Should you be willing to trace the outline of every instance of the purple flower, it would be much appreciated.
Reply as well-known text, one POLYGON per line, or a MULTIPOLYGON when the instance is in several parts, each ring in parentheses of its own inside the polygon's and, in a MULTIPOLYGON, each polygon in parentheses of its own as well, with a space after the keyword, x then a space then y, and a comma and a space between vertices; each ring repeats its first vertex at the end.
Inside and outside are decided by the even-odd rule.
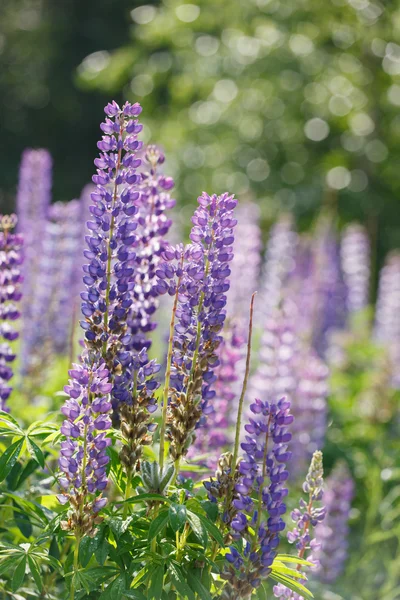
POLYGON ((339 463, 334 469, 326 481, 326 486, 324 494, 324 498, 326 509, 326 517, 324 521, 318 524, 315 530, 315 536, 321 546, 315 553, 315 557, 319 560, 320 565, 317 572, 318 577, 322 582, 333 583, 340 576, 343 571, 347 555, 349 528, 348 522, 354 491, 354 483, 347 467, 344 463, 339 463))
POLYGON ((0 215, 0 410, 9 411, 6 404, 12 390, 9 382, 13 375, 11 363, 15 360, 16 356, 10 345, 20 335, 8 321, 14 321, 19 318, 20 313, 16 303, 20 301, 22 296, 21 290, 22 278, 21 272, 23 239, 20 234, 11 233, 17 222, 17 215, 6 216, 0 215))
POLYGON ((20 369, 23 375, 31 374, 33 364, 40 360, 36 338, 41 329, 46 316, 41 305, 39 312, 40 296, 43 290, 42 280, 43 274, 42 266, 46 241, 46 226, 51 197, 52 173, 52 162, 50 154, 45 150, 40 149, 36 150, 28 149, 23 152, 20 170, 17 196, 18 232, 23 234, 24 238, 23 295, 22 310, 22 328, 23 333, 21 341, 20 369))
MULTIPOLYGON (((324 520, 326 512, 325 507, 315 506, 321 501, 323 494, 323 474, 322 453, 316 450, 313 455, 308 473, 305 481, 303 485, 303 491, 308 496, 306 501, 302 498, 300 501, 300 508, 294 510, 291 515, 295 526, 292 530, 287 533, 288 541, 292 544, 296 544, 299 558, 308 560, 314 564, 314 569, 319 568, 319 561, 314 558, 313 554, 319 550, 320 546, 316 537, 312 538, 312 533, 316 526, 324 520), (307 555, 305 554, 311 549, 311 554, 307 555)), ((274 594, 276 598, 284 598, 292 600, 302 600, 304 598, 280 583, 274 587, 274 594)), ((302 567, 298 564, 298 571, 302 567)))
POLYGON ((256 418, 250 419, 245 428, 248 434, 241 446, 246 454, 239 464, 240 479, 236 486, 237 497, 233 501, 237 509, 237 513, 231 524, 233 539, 239 542, 238 546, 232 546, 231 551, 225 556, 228 562, 222 577, 228 581, 222 594, 222 598, 230 599, 249 596, 254 587, 259 585, 261 577, 266 578, 271 571, 271 566, 277 554, 280 532, 286 528, 282 516, 287 512, 284 500, 288 492, 286 485, 288 474, 285 465, 291 455, 287 445, 291 439, 291 433, 287 430, 293 421, 293 417, 290 413, 290 402, 282 398, 276 404, 257 400, 252 404, 251 409, 256 418), (244 544, 244 552, 239 551, 244 544))
POLYGON ((392 385, 396 388, 400 388, 400 374, 398 368, 400 357, 400 321, 398 317, 400 310, 400 254, 397 252, 392 252, 387 258, 380 274, 378 294, 376 309, 374 331, 374 336, 378 343, 385 347, 390 358, 392 373, 392 385))
POLYGON ((370 245, 367 233, 364 227, 358 224, 350 224, 345 229, 342 236, 341 247, 341 262, 347 294, 346 302, 349 313, 353 313, 363 309, 368 305, 370 268, 370 245))
POLYGON ((148 336, 155 328, 154 315, 158 307, 158 298, 159 294, 156 283, 156 272, 162 259, 162 254, 166 244, 165 239, 172 222, 165 214, 165 211, 174 207, 175 203, 169 192, 174 186, 173 179, 160 173, 160 167, 165 161, 164 155, 156 145, 150 145, 144 148, 141 171, 141 179, 139 184, 140 196, 136 204, 138 211, 136 218, 138 225, 136 232, 135 255, 133 263, 135 269, 134 284, 132 291, 133 302, 128 319, 129 330, 132 336, 130 347, 137 351, 150 348, 151 342, 148 336))
POLYGON ((168 434, 171 441, 170 454, 174 460, 178 460, 186 454, 193 437, 193 433, 201 418, 213 410, 209 403, 215 396, 213 385, 216 379, 215 370, 218 365, 218 358, 216 351, 221 341, 221 332, 226 316, 226 294, 229 288, 230 269, 229 264, 233 257, 232 246, 234 239, 233 231, 236 224, 233 214, 237 201, 227 193, 220 196, 204 194, 198 198, 199 205, 192 219, 193 225, 190 236, 192 243, 185 250, 166 248, 163 255, 167 262, 161 265, 157 272, 159 293, 167 293, 174 295, 178 284, 178 302, 176 312, 177 322, 175 326, 173 345, 173 354, 168 413, 168 434), (184 260, 183 269, 181 265, 182 252, 184 260))
POLYGON ((111 411, 112 407, 110 393, 113 385, 109 382, 109 373, 104 362, 89 366, 73 365, 73 369, 69 371, 70 379, 65 391, 69 396, 60 411, 66 418, 61 427, 64 438, 61 444, 59 460, 61 493, 58 498, 63 505, 69 502, 68 520, 62 522, 62 529, 71 530, 80 535, 93 533, 96 524, 100 522, 99 518, 94 517, 105 504, 106 500, 102 495, 107 486, 106 467, 109 461, 106 449, 111 443, 111 439, 106 437, 108 431, 111 427, 111 411))

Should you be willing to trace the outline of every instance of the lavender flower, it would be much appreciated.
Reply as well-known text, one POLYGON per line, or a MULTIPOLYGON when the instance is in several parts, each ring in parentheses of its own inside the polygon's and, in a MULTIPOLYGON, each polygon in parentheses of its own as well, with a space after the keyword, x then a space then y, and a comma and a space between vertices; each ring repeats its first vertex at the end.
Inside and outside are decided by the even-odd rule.
POLYGON ((20 234, 11 233, 17 222, 17 218, 14 214, 10 216, 0 216, 0 342, 0 409, 9 412, 6 403, 13 388, 8 384, 13 375, 13 371, 10 365, 15 359, 15 354, 11 347, 10 343, 17 339, 19 334, 7 321, 14 321, 19 318, 20 313, 15 303, 21 300, 21 288, 22 278, 21 271, 23 238, 20 234))
POLYGON ((165 161, 164 155, 157 146, 148 145, 143 153, 143 164, 141 172, 140 195, 137 203, 138 211, 136 218, 138 222, 137 241, 135 245, 136 255, 133 261, 135 268, 135 284, 132 291, 133 301, 128 322, 129 328, 132 335, 131 347, 139 352, 142 348, 149 348, 151 344, 148 334, 155 329, 156 323, 152 320, 158 305, 158 295, 156 283, 156 271, 162 258, 162 253, 166 245, 165 237, 168 232, 172 222, 165 216, 165 211, 174 207, 175 201, 170 195, 169 191, 174 185, 172 178, 165 176, 159 172, 159 168, 165 161))
POLYGON ((56 244, 53 255, 56 268, 53 279, 53 291, 50 308, 50 335, 55 352, 59 354, 66 354, 70 348, 71 332, 76 309, 75 293, 74 289, 77 265, 82 268, 81 256, 83 251, 83 226, 85 222, 82 216, 84 207, 82 200, 73 200, 67 203, 57 202, 50 207, 50 218, 56 225, 58 230, 56 244))
MULTIPOLYGON (((216 351, 221 341, 220 335, 225 319, 226 292, 229 288, 229 263, 232 259, 233 229, 237 223, 233 216, 233 210, 236 205, 236 200, 227 194, 210 196, 205 193, 198 199, 199 206, 192 219, 194 224, 190 236, 193 243, 184 250, 185 263, 183 268, 179 265, 174 267, 172 263, 162 264, 157 272, 159 279, 158 288, 160 293, 168 291, 172 296, 175 292, 175 283, 168 283, 168 279, 173 281, 178 277, 178 302, 176 310, 177 322, 174 332, 172 366, 168 412, 168 434, 171 441, 170 452, 173 459, 177 461, 186 454, 193 437, 193 433, 202 416, 206 416, 210 411, 209 401, 215 397, 215 392, 212 388, 215 378, 215 368, 219 365, 216 351)), ((163 253, 167 260, 179 259, 182 249, 175 251, 167 250, 163 253)))
POLYGON ((323 523, 319 523, 315 530, 315 535, 322 547, 314 554, 321 564, 316 575, 324 582, 333 583, 343 571, 347 554, 349 527, 348 522, 354 491, 354 483, 347 467, 344 463, 339 463, 334 469, 326 481, 326 487, 324 495, 326 510, 326 517, 323 523))
POLYGON ((69 503, 68 519, 61 523, 62 529, 74 531, 78 538, 85 534, 93 535, 96 526, 101 520, 96 514, 106 505, 106 500, 102 495, 107 486, 106 467, 109 461, 106 450, 112 440, 106 437, 106 432, 111 426, 111 406, 110 393, 113 385, 109 382, 109 372, 103 361, 89 366, 73 365, 73 369, 69 371, 70 379, 65 391, 70 396, 60 411, 67 417, 60 429, 65 438, 61 443, 59 466, 63 475, 58 479, 63 492, 57 497, 62 504, 69 503))
POLYGON ((237 546, 232 546, 226 557, 228 563, 221 577, 228 581, 223 590, 221 597, 225 600, 231 600, 248 597, 254 588, 258 587, 262 578, 267 577, 271 571, 271 566, 276 556, 279 543, 279 534, 285 527, 282 517, 286 511, 286 506, 283 501, 289 491, 284 487, 289 474, 284 465, 291 457, 287 445, 291 438, 291 434, 286 427, 294 421, 289 411, 291 402, 282 399, 275 404, 256 400, 251 409, 258 420, 251 419, 245 428, 248 433, 246 440, 241 446, 246 455, 239 465, 239 470, 242 476, 236 487, 238 497, 233 501, 237 513, 231 524, 233 538, 238 540, 237 546), (263 516, 264 511, 268 514, 267 518, 263 516))
POLYGON ((353 313, 363 309, 368 305, 370 266, 370 245, 367 233, 364 227, 358 224, 350 224, 345 229, 342 236, 341 249, 341 261, 343 274, 347 292, 347 297, 346 301, 348 313, 353 313))
MULTIPOLYGON (((323 495, 323 476, 322 453, 317 450, 313 455, 308 473, 303 486, 304 493, 308 494, 308 501, 300 499, 300 508, 293 511, 291 516, 296 526, 287 533, 287 538, 291 544, 295 543, 298 551, 298 557, 306 559, 314 564, 314 569, 318 568, 319 564, 318 560, 314 559, 313 554, 306 556, 307 549, 313 553, 319 550, 320 546, 316 537, 311 537, 312 529, 324 520, 326 512, 324 507, 315 506, 316 503, 320 503, 323 495)), ((274 587, 274 594, 276 598, 283 598, 293 600, 305 600, 299 595, 280 583, 274 587)), ((296 568, 301 571, 301 564, 296 568)))
POLYGON ((400 374, 397 367, 400 359, 400 321, 398 317, 400 309, 400 254, 397 252, 392 252, 387 258, 380 274, 379 285, 374 328, 374 336, 376 340, 386 348, 392 367, 392 385, 396 388, 400 388, 400 374))
POLYGON ((29 149, 24 151, 21 163, 17 197, 18 231, 24 235, 23 299, 22 306, 22 327, 23 335, 21 341, 20 368, 23 375, 29 375, 32 371, 32 364, 36 362, 38 347, 36 337, 42 326, 42 320, 45 316, 39 307, 40 301, 42 270, 41 266, 46 236, 45 232, 51 197, 52 173, 52 161, 49 153, 45 150, 35 150, 29 149))
POLYGON ((106 134, 98 145, 102 152, 95 163, 99 170, 92 180, 98 185, 92 195, 93 204, 90 209, 93 219, 87 223, 90 233, 86 238, 88 248, 83 255, 91 262, 83 267, 86 290, 82 295, 82 312, 85 319, 81 323, 85 333, 85 349, 82 356, 83 365, 70 371, 71 380, 65 391, 71 396, 62 409, 70 421, 64 423, 62 432, 67 438, 61 452, 60 467, 66 475, 63 485, 68 493, 60 498, 71 503, 72 509, 65 527, 74 530, 78 537, 87 529, 92 532, 91 514, 105 504, 105 499, 92 495, 97 491, 102 492, 108 484, 104 469, 109 460, 104 450, 108 444, 105 432, 111 425, 110 414, 112 403, 131 401, 138 385, 142 385, 148 374, 131 379, 129 367, 137 371, 144 365, 132 365, 132 354, 126 348, 132 340, 127 331, 126 320, 132 304, 130 294, 134 269, 130 264, 134 257, 132 247, 137 239, 133 233, 138 223, 130 218, 138 212, 134 203, 140 197, 134 186, 140 180, 135 170, 141 163, 135 156, 135 151, 140 149, 141 143, 136 139, 141 127, 135 119, 141 112, 141 106, 127 103, 121 108, 114 102, 105 108, 107 117, 101 128, 106 134), (91 471, 94 464, 93 478, 88 481, 87 476, 91 471))

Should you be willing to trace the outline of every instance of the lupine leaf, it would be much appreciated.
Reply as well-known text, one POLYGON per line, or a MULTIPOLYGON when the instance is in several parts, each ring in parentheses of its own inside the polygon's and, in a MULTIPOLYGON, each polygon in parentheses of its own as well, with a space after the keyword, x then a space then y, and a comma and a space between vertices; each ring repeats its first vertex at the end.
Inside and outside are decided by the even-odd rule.
POLYGON ((273 562, 278 561, 285 563, 293 563, 302 565, 307 566, 313 566, 313 563, 304 559, 295 556, 283 554, 278 554, 273 562))
POLYGON ((148 540, 150 541, 154 539, 162 530, 166 525, 168 523, 169 517, 168 511, 165 510, 161 513, 151 522, 148 534, 148 540))
POLYGON ((148 595, 148 600, 158 600, 161 596, 163 587, 164 573, 164 564, 157 566, 157 567, 151 571, 150 579, 150 583, 148 595))
POLYGON ((33 440, 28 437, 26 438, 28 451, 32 458, 32 459, 36 460, 39 465, 40 465, 43 469, 45 465, 45 461, 44 456, 42 451, 39 447, 33 440))
POLYGON ((121 501, 115 502, 118 504, 128 503, 132 504, 151 501, 164 502, 171 504, 174 501, 160 494, 152 493, 145 493, 141 494, 132 497, 127 500, 121 502, 121 501))
POLYGON ((192 590, 203 600, 212 600, 212 597, 210 593, 204 586, 202 582, 192 570, 189 574, 188 582, 192 590))
POLYGON ((186 506, 178 504, 172 504, 169 509, 169 521, 172 528, 175 533, 186 523, 187 517, 187 511, 186 506))
POLYGON ((5 452, 2 455, 0 459, 0 483, 4 480, 10 472, 18 458, 25 440, 21 438, 9 446, 5 452))
POLYGON ((174 584, 177 590, 181 596, 183 600, 184 598, 188 598, 188 600, 195 600, 195 595, 192 590, 186 582, 186 578, 183 574, 181 570, 176 564, 170 563, 168 567, 170 573, 174 584))
POLYGON ((43 585, 42 579, 39 568, 35 560, 28 554, 27 557, 30 572, 40 592, 42 591, 43 585))
POLYGON ((206 548, 208 544, 208 536, 207 532, 200 519, 198 515, 188 511, 188 520, 193 531, 202 546, 202 547, 206 548))
MULTIPOLYGON (((195 512, 196 515, 200 520, 206 529, 210 534, 218 543, 221 547, 225 546, 224 540, 222 535, 218 528, 209 520, 209 518, 198 512, 195 512)), ((191 511, 189 511, 188 514, 195 514, 191 511)))
POLYGON ((16 592, 20 587, 21 586, 25 576, 25 573, 27 558, 25 554, 24 555, 20 561, 17 565, 12 578, 11 587, 12 591, 16 592))

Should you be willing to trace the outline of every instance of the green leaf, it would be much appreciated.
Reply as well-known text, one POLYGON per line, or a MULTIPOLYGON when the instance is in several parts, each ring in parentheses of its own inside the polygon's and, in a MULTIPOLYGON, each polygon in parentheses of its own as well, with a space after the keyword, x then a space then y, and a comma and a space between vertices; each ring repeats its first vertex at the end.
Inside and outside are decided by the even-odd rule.
POLYGON ((282 574, 279 574, 275 572, 271 572, 269 576, 272 579, 284 585, 293 591, 300 595, 304 597, 305 596, 309 598, 313 598, 313 594, 303 585, 301 583, 294 580, 282 574))
POLYGON ((38 468, 38 464, 36 460, 29 460, 28 462, 22 471, 22 472, 14 489, 16 489, 20 488, 24 481, 38 468))
POLYGON ((192 590, 187 583, 187 577, 184 576, 180 568, 176 564, 170 563, 168 567, 171 577, 176 588, 183 600, 184 598, 188 598, 188 600, 195 600, 195 595, 192 590))
MULTIPOLYGON (((311 567, 313 566, 313 563, 306 560, 292 555, 280 554, 275 557, 274 563, 276 561, 284 563, 291 563, 298 564, 311 567)), ((273 564, 272 567, 273 569, 273 564)))
POLYGON ((212 522, 216 522, 218 515, 218 505, 216 502, 212 502, 208 500, 206 500, 201 502, 201 505, 203 509, 212 522))
POLYGON ((107 587, 104 592, 100 596, 100 600, 114 600, 118 598, 121 599, 125 596, 125 577, 121 574, 109 585, 107 587))
POLYGON ((191 588, 202 600, 212 600, 212 597, 210 593, 204 586, 193 570, 189 572, 188 582, 191 588))
POLYGON ((169 521, 172 528, 175 533, 186 523, 187 517, 187 511, 186 506, 178 504, 172 504, 169 509, 169 521))
MULTIPOLYGON (((206 529, 210 534, 218 543, 221 547, 225 547, 224 539, 221 533, 217 527, 206 517, 200 513, 196 512, 196 516, 198 517, 206 529)), ((191 514, 195 514, 191 510, 190 512, 191 514)))
POLYGON ((138 590, 134 590, 130 589, 132 590, 125 590, 124 593, 124 597, 131 598, 134 600, 146 600, 146 597, 138 590))
POLYGON ((13 499, 13 506, 18 510, 14 510, 13 512, 15 524, 16 524, 18 528, 24 536, 24 537, 29 538, 32 534, 33 530, 31 522, 28 515, 24 512, 18 504, 13 499))
POLYGON ((168 522, 169 518, 169 514, 167 510, 165 510, 161 513, 151 522, 148 534, 148 540, 150 541, 154 539, 162 530, 168 522))
POLYGON ((11 588, 13 592, 16 592, 21 586, 25 576, 27 558, 25 554, 23 557, 17 565, 17 566, 14 572, 11 584, 11 588))
POLYGON ((41 592, 43 587, 42 580, 42 579, 38 565, 34 559, 28 554, 27 557, 29 568, 29 569, 39 591, 41 592))
POLYGON ((195 514, 188 510, 188 520, 193 531, 202 546, 206 548, 208 544, 208 536, 207 532, 200 519, 198 515, 195 514))
POLYGON ((27 446, 29 454, 31 455, 32 459, 36 460, 39 465, 40 465, 43 469, 45 465, 45 461, 44 456, 42 451, 39 447, 31 438, 27 437, 27 446))
POLYGON ((155 568, 151 573, 150 579, 150 583, 148 596, 148 600, 159 600, 161 596, 163 587, 164 573, 164 565, 160 565, 155 568))
POLYGON ((7 449, 2 455, 0 459, 0 483, 4 480, 10 472, 14 465, 21 451, 24 441, 23 437, 18 440, 10 445, 7 449))

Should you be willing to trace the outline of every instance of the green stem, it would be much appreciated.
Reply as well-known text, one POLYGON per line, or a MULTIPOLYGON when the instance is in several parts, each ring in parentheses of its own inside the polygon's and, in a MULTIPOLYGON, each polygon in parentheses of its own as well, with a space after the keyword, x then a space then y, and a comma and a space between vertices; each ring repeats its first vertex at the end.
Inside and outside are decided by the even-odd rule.
POLYGON ((238 411, 236 423, 236 427, 235 440, 232 464, 232 469, 234 470, 236 466, 238 456, 240 437, 243 406, 250 370, 251 352, 251 348, 253 324, 254 303, 256 292, 254 292, 251 297, 248 336, 246 363, 246 368, 243 383, 241 394, 239 401, 238 411))
POLYGON ((127 501, 130 497, 131 493, 131 487, 132 471, 129 467, 126 472, 126 480, 125 499, 124 497, 125 501, 123 512, 123 519, 126 519, 128 515, 129 509, 129 505, 127 501))
MULTIPOLYGON (((177 308, 180 283, 181 283, 181 276, 178 280, 172 311, 169 330, 169 337, 167 357, 167 362, 164 386, 163 395, 162 419, 161 423, 160 434, 159 461, 160 469, 162 471, 164 464, 165 446, 165 442, 167 419, 169 388, 170 381, 172 360, 175 317, 177 308)), ((182 252, 180 268, 183 269, 183 254, 182 252)))
POLYGON ((80 538, 80 534, 76 533, 75 538, 76 536, 76 542, 74 552, 73 573, 71 582, 70 595, 70 600, 74 600, 75 598, 75 577, 77 572, 79 568, 79 552, 80 538))

